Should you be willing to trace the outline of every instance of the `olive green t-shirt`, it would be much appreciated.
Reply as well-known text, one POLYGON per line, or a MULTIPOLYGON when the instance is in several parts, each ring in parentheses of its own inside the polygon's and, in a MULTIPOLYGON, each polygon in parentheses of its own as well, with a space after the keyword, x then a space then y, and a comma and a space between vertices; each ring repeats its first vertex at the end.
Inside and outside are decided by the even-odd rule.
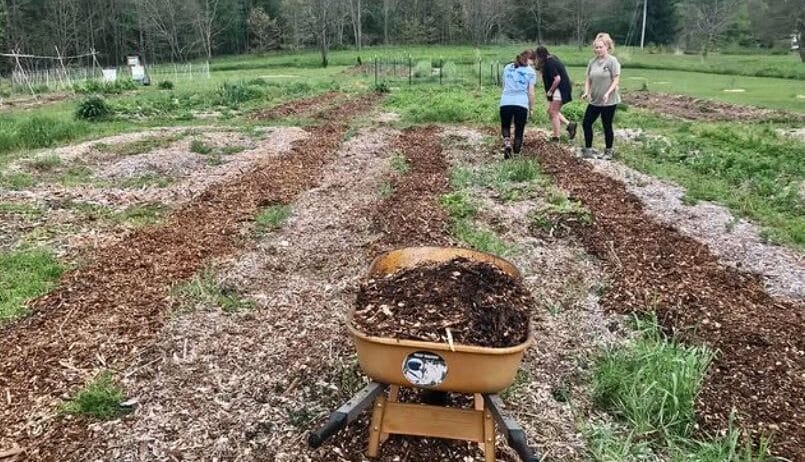
POLYGON ((589 100, 591 105, 598 106, 609 106, 619 104, 621 100, 618 88, 612 92, 606 102, 603 101, 603 97, 611 85, 614 78, 620 74, 621 69, 618 61, 613 55, 608 55, 606 58, 601 60, 596 57, 590 60, 587 67, 587 74, 590 80, 590 91, 589 100))

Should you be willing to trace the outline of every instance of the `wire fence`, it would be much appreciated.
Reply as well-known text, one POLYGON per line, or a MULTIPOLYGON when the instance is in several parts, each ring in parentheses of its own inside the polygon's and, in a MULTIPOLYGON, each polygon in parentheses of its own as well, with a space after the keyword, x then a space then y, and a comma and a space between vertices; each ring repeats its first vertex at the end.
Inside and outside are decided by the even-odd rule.
POLYGON ((471 85, 483 86, 488 85, 501 86, 501 73, 507 62, 479 60, 475 63, 455 62, 442 59, 382 58, 377 57, 367 63, 363 63, 356 67, 356 72, 361 73, 368 78, 373 78, 375 86, 383 84, 390 85, 409 84, 471 85))
MULTIPOLYGON (((0 80, 8 84, 13 92, 23 93, 28 92, 41 93, 39 92, 66 89, 70 89, 81 83, 94 80, 100 81, 131 80, 132 76, 131 68, 127 66, 120 66, 115 68, 95 66, 45 66, 38 63, 12 70, 9 76, 0 80)), ((158 82, 166 80, 178 81, 191 80, 210 77, 210 66, 208 61, 203 63, 193 63, 175 64, 171 63, 151 65, 146 67, 146 74, 151 82, 158 82)))

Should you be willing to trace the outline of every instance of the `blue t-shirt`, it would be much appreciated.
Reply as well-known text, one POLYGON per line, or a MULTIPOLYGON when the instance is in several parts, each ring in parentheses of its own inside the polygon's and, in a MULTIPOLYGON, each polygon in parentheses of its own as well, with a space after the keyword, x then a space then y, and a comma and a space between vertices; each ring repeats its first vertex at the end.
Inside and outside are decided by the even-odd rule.
POLYGON ((503 90, 500 102, 500 106, 507 106, 512 105, 524 107, 528 110, 528 86, 536 81, 536 71, 530 66, 515 67, 514 63, 510 63, 504 67, 503 73, 503 90))

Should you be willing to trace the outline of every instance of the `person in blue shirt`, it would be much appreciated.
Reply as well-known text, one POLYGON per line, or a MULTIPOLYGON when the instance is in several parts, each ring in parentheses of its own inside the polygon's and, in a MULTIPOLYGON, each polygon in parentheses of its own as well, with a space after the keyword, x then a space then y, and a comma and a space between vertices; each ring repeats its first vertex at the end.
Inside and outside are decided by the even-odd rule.
POLYGON ((502 73, 503 89, 500 102, 501 133, 504 145, 504 158, 510 158, 512 153, 519 154, 522 148, 525 125, 534 108, 536 73, 530 63, 534 58, 534 53, 529 49, 519 54, 512 63, 506 65, 502 73), (513 144, 511 137, 511 125, 513 119, 515 129, 513 144))

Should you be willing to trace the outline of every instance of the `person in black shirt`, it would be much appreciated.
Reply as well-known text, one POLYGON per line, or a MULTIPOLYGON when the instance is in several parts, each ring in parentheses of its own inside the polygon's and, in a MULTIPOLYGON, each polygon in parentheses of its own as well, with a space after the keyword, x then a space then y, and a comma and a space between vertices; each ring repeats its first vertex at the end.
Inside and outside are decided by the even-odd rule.
POLYGON ((540 71, 549 104, 547 110, 553 129, 552 141, 558 141, 562 123, 567 126, 568 135, 571 140, 575 138, 577 126, 576 122, 569 122, 561 112, 561 107, 572 100, 572 84, 563 63, 555 56, 550 54, 545 46, 538 46, 535 52, 537 59, 536 67, 540 71))

